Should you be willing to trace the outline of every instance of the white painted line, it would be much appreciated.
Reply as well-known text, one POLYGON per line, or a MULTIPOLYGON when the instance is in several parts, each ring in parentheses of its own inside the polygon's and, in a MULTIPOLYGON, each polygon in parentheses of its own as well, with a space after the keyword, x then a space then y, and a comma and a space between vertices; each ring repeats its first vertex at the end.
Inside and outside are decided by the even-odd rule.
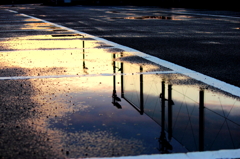
MULTIPOLYGON (((45 51, 56 51, 60 50, 59 51, 63 50, 65 51, 74 50, 72 51, 76 50, 80 50, 80 51, 84 50, 88 50, 101 49, 109 49, 114 47, 110 46, 97 46, 94 48, 95 47, 91 48, 42 48, 44 49, 39 48, 38 50, 33 50, 35 49, 31 50, 32 49, 24 50, 8 50, 0 51, 0 53, 4 53, 15 52, 27 52, 32 51, 30 52, 45 51)), ((0 43, 1 45, 1 40, 0 43)))
POLYGON ((20 76, 4 77, 0 77, 0 81, 3 80, 16 80, 33 79, 39 79, 56 78, 65 78, 82 77, 91 77, 102 76, 106 76, 123 75, 137 75, 144 74, 142 75, 147 74, 177 74, 177 72, 173 71, 157 71, 155 72, 143 72, 127 73, 117 73, 113 74, 109 73, 93 74, 89 74, 75 75, 58 75, 42 76, 20 76))
POLYGON ((17 11, 13 11, 13 10, 6 9, 7 11, 15 13, 19 13, 17 11))
MULTIPOLYGON (((107 157, 103 159, 238 159, 240 156, 240 149, 235 149, 237 150, 225 150, 213 151, 195 152, 182 153, 168 154, 159 154, 149 155, 131 156, 113 157, 107 157)), ((99 158, 90 158, 93 159, 101 159, 99 158)))
POLYGON ((96 37, 87 33, 75 30, 44 20, 31 16, 24 14, 20 14, 22 15, 31 18, 35 19, 40 20, 46 23, 49 23, 58 27, 60 27, 78 34, 82 34, 83 35, 99 41, 103 42, 107 44, 131 53, 138 56, 153 62, 157 64, 168 68, 172 70, 188 76, 192 78, 197 80, 214 87, 229 93, 236 96, 240 96, 240 88, 235 86, 219 80, 191 70, 186 68, 164 60, 158 58, 139 51, 135 49, 130 48, 116 43, 112 42, 102 38, 96 37))
POLYGON ((2 32, 6 33, 11 32, 28 32, 35 31, 33 32, 40 31, 52 31, 52 29, 34 29, 36 30, 32 29, 23 29, 21 30, 0 30, 0 34, 2 32))
POLYGON ((100 47, 90 48, 45 48, 41 49, 41 48, 37 50, 33 50, 35 49, 31 50, 32 49, 27 50, 8 50, 0 51, 0 53, 4 53, 15 52, 28 52, 32 51, 30 52, 46 51, 56 51, 60 50, 59 51, 63 50, 67 51, 70 50, 74 50, 72 51, 76 50, 80 50, 80 51, 84 50, 88 50, 101 49, 105 49, 112 48, 114 47, 105 46, 107 47, 101 46, 102 47, 98 46, 100 47))

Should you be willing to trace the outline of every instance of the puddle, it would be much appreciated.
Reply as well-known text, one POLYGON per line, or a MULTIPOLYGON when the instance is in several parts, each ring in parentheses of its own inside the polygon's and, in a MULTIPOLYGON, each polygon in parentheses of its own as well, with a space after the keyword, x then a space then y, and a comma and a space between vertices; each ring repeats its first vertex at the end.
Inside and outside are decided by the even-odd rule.
MULTIPOLYGON (((5 65, 0 65, 1 72, 0 77, 20 76, 24 68, 25 76, 44 76, 67 75, 75 75, 102 74, 106 74, 121 73, 122 67, 121 65, 126 64, 132 66, 131 68, 125 70, 124 73, 137 73, 141 72, 164 71, 169 71, 169 69, 155 64, 146 60, 125 52, 115 49, 108 48, 102 49, 81 49, 74 50, 50 50, 28 51, 16 52, 0 53, 0 62, 5 65), (115 67, 117 71, 113 73, 113 63, 117 63, 115 67), (21 68, 11 73, 10 68, 21 68), (142 70, 140 70, 139 65, 144 66, 142 70)), ((86 47, 93 48, 94 45, 92 45, 85 43, 84 46, 86 47)), ((65 44, 65 41, 61 42, 65 44)), ((45 42, 48 43, 48 41, 45 42)))
MULTIPOLYGON (((168 75, 149 75, 143 74, 139 75, 84 77, 52 79, 9 80, 1 81, 0 87, 3 91, 0 97, 2 102, 1 116, 1 140, 3 144, 0 150, 2 156, 19 157, 58 157, 102 157, 135 155, 148 154, 171 153, 193 151, 227 149, 239 148, 240 108, 240 102, 239 98, 234 98, 216 90, 208 89, 202 89, 204 85, 187 77, 176 74, 168 75)), ((125 64, 124 69, 131 68, 133 66, 125 64)))
POLYGON ((0 42, 1 46, 1 50, 9 51, 20 50, 41 50, 68 49, 81 49, 85 48, 86 49, 93 48, 97 48, 112 47, 111 45, 107 45, 107 44, 95 41, 96 40, 82 39, 84 38, 82 35, 78 34, 55 34, 57 35, 52 35, 51 34, 52 38, 48 38, 44 35, 44 39, 41 40, 41 38, 35 40, 26 38, 16 39, 6 41, 2 41, 0 42), (52 40, 50 45, 49 40, 52 40), (63 39, 63 38, 68 38, 64 40, 63 39), (59 40, 57 39, 60 38, 59 40))
MULTIPOLYGON (((52 37, 74 37, 78 36, 83 37, 82 35, 78 34, 55 34, 57 35, 52 35, 52 37)), ((66 31, 65 29, 64 31, 66 31)))
POLYGON ((53 26, 51 24, 47 23, 39 22, 41 23, 30 23, 24 24, 24 26, 35 27, 33 28, 38 27, 48 27, 53 26))
POLYGON ((183 75, 173 73, 168 69, 126 52, 120 49, 110 48, 94 49, 38 51, 7 52, 0 54, 4 67, 1 67, 1 77, 8 76, 33 76, 37 78, 29 79, 1 80, 0 87, 3 91, 0 96, 3 108, 0 112, 2 119, 0 127, 1 131, 1 140, 4 144, 0 150, 3 157, 21 157, 33 158, 37 156, 50 158, 73 157, 102 157, 184 152, 193 151, 201 151, 239 148, 240 142, 239 136, 240 122, 240 101, 239 97, 234 97, 188 77, 183 75), (72 78, 52 78, 53 75, 80 75, 72 78), (81 76, 97 74, 99 76, 81 76), (47 76, 42 79, 38 76, 47 76))
POLYGON ((41 22, 43 21, 36 19, 32 18, 28 18, 22 21, 31 22, 41 22))
POLYGON ((151 15, 153 16, 145 16, 129 17, 115 17, 110 19, 126 19, 141 20, 151 20, 151 19, 155 20, 153 19, 158 20, 187 20, 195 18, 191 16, 179 15, 174 15, 170 16, 164 15, 165 16, 161 15, 162 16, 155 15, 151 15))
POLYGON ((58 32, 58 31, 63 32, 68 30, 60 29, 55 29, 51 31, 55 31, 58 32))
POLYGON ((127 17, 123 19, 162 19, 171 20, 172 18, 173 17, 163 16, 144 16, 140 17, 127 17))
POLYGON ((169 133, 162 136, 169 142, 173 138, 186 147, 186 149, 190 151, 203 151, 208 150, 231 149, 239 148, 239 139, 240 117, 236 112, 240 112, 240 102, 239 98, 235 98, 213 89, 209 89, 208 86, 205 86, 193 80, 183 76, 178 77, 179 75, 145 75, 141 76, 124 76, 123 79, 122 97, 136 106, 139 112, 146 114, 160 125, 169 133))

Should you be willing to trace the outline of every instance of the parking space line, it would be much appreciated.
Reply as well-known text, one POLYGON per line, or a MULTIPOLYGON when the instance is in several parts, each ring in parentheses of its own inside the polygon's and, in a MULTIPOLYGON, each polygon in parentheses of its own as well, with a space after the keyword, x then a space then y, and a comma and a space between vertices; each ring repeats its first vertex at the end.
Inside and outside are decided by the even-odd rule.
POLYGON ((4 53, 7 52, 5 53, 14 52, 24 52, 35 51, 33 52, 42 51, 53 51, 64 50, 68 50, 66 51, 71 50, 82 50, 80 51, 84 50, 88 50, 99 49, 109 49, 114 47, 105 46, 107 47, 103 46, 100 46, 102 47, 90 48, 53 48, 55 49, 49 48, 45 48, 36 50, 32 49, 31 51, 31 49, 27 50, 10 50, 0 51, 0 53, 4 53))
POLYGON ((155 74, 159 75, 162 74, 178 74, 178 72, 172 71, 157 71, 155 72, 143 72, 127 73, 117 73, 113 74, 107 73, 95 74, 91 74, 75 75, 58 75, 42 76, 21 76, 5 77, 0 77, 0 81, 3 80, 17 80, 34 79, 39 79, 56 78, 65 78, 82 77, 91 77, 100 76, 104 76, 125 75, 123 76, 128 75, 138 75, 155 74))

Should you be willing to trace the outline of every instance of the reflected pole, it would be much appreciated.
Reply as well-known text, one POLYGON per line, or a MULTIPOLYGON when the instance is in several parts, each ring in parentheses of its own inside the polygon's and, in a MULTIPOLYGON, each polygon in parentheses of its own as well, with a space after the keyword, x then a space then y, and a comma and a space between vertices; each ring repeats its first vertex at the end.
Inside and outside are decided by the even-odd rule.
MULTIPOLYGON (((124 92, 123 79, 124 78, 123 73, 124 71, 123 62, 121 62, 121 98, 124 98, 124 92)), ((121 57, 123 57, 123 52, 121 52, 121 57)))
MULTIPOLYGON (((82 42, 83 48, 83 70, 87 69, 86 68, 85 59, 85 46, 84 35, 83 37, 83 44, 82 42)), ((84 72, 86 73, 85 70, 84 72)))
POLYGON ((162 114, 161 118, 163 120, 161 120, 163 132, 162 130, 163 133, 165 129, 165 83, 166 82, 162 81, 162 87, 161 102, 162 114))
MULTIPOLYGON (((165 100, 166 102, 165 95, 165 83, 166 82, 162 81, 162 93, 160 94, 161 102, 161 109, 162 107, 161 118, 162 119, 161 122, 162 128, 159 140, 160 147, 159 151, 162 153, 169 153, 169 150, 172 150, 173 148, 172 146, 166 138, 165 129, 165 100)), ((172 101, 170 101, 168 102, 171 103, 172 106, 172 101)), ((170 95, 171 97, 171 94, 170 95)))
POLYGON ((166 153, 166 147, 165 149, 166 143, 165 127, 165 83, 166 82, 162 81, 162 93, 160 94, 161 102, 161 126, 162 128, 159 140, 160 146, 160 150, 162 153, 166 153))
POLYGON ((116 79, 115 75, 116 71, 115 70, 116 66, 115 61, 116 56, 117 55, 113 54, 113 75, 114 73, 113 78, 113 86, 115 93, 116 91, 116 84, 115 79, 116 81, 115 77, 116 79))
POLYGON ((122 109, 122 106, 117 102, 120 101, 122 100, 118 97, 117 98, 116 85, 116 74, 115 76, 116 70, 116 65, 115 60, 116 56, 117 55, 113 54, 113 87, 112 100, 112 104, 118 108, 118 109, 122 109))
POLYGON ((172 104, 173 106, 172 97, 172 85, 168 85, 168 140, 171 140, 172 136, 172 104))
POLYGON ((204 151, 204 91, 202 90, 200 90, 199 95, 199 151, 204 151))
POLYGON ((83 41, 83 68, 85 68, 85 54, 84 43, 84 39, 83 41))
MULTIPOLYGON (((140 114, 142 115, 144 112, 144 105, 143 90, 143 74, 140 74, 140 114)), ((143 71, 143 67, 141 65, 140 67, 140 73, 144 72, 143 71)))

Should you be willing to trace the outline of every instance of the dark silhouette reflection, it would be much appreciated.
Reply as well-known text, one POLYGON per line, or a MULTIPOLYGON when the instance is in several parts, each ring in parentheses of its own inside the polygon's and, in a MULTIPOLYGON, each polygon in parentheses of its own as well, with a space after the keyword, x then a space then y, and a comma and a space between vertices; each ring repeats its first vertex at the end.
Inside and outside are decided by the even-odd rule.
MULTIPOLYGON (((140 114, 143 114, 144 112, 144 105, 143 90, 143 74, 140 74, 140 114)), ((140 67, 140 73, 144 72, 143 71, 143 67, 141 65, 140 67)))
POLYGON ((116 90, 116 74, 115 76, 116 70, 115 71, 116 67, 116 63, 115 60, 116 56, 117 55, 113 54, 113 75, 114 73, 113 78, 113 87, 112 100, 112 104, 118 108, 118 109, 122 109, 122 107, 118 102, 122 101, 121 100, 117 95, 116 90))
POLYGON ((199 95, 199 151, 204 151, 204 91, 202 90, 200 90, 199 95))
POLYGON ((83 42, 82 40, 83 50, 83 69, 84 73, 88 74, 87 69, 89 68, 86 67, 85 58, 85 44, 84 35, 83 38, 83 42))
POLYGON ((171 141, 172 137, 172 107, 174 104, 174 102, 172 100, 172 85, 168 85, 168 140, 171 141))
MULTIPOLYGON (((209 88, 210 87, 193 79, 187 78, 183 78, 183 75, 174 74, 174 75, 165 74, 161 75, 148 75, 143 73, 143 66, 139 66, 140 71, 139 75, 125 76, 121 75, 121 88, 122 98, 126 101, 141 114, 145 113, 147 115, 159 124, 162 128, 159 139, 159 151, 162 153, 167 153, 174 152, 173 140, 177 141, 181 144, 189 151, 204 151, 209 150, 230 149, 239 148, 239 140, 234 141, 234 138, 238 138, 240 126, 239 125, 239 116, 231 109, 239 110, 239 100, 225 94, 211 87, 211 91, 209 88), (205 99, 206 91, 209 96, 208 97, 206 102, 205 99), (152 86, 159 85, 160 83, 161 89, 152 86), (213 100, 217 95, 219 102, 213 100), (223 100, 227 99, 227 105, 225 100, 223 103, 219 99, 223 100), (192 90, 188 92, 180 89, 192 90), (153 84, 146 83, 150 81, 155 83, 153 84), (155 80, 149 80, 149 78, 155 78, 155 80), (165 82, 169 84, 166 88, 165 82), (130 81, 131 84, 125 83, 130 81), (148 89, 149 85, 152 88, 148 89), (223 140, 227 140, 224 143, 223 140)), ((121 63, 122 73, 128 69, 134 69, 131 65, 121 63)), ((134 68, 136 72, 138 70, 134 68)))
POLYGON ((165 100, 166 102, 165 93, 165 83, 166 82, 162 81, 162 93, 160 94, 161 102, 161 125, 162 127, 159 140, 159 151, 162 153, 169 153, 173 148, 171 144, 170 144, 168 139, 167 141, 165 130, 165 100))

